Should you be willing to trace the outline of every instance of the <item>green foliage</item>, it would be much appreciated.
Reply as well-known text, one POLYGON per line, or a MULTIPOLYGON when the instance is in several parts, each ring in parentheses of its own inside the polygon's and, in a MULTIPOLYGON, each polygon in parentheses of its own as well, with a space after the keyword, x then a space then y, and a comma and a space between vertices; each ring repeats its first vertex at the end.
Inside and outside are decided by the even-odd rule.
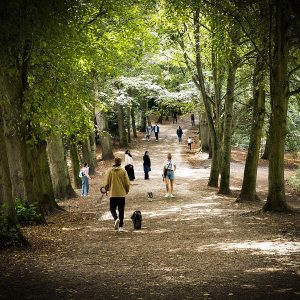
POLYGON ((16 210, 17 218, 20 224, 41 224, 43 221, 43 217, 38 207, 38 203, 33 203, 29 204, 25 202, 21 199, 16 199, 15 202, 15 206, 16 210))
POLYGON ((289 106, 287 122, 287 126, 288 132, 286 140, 286 150, 290 152, 298 152, 300 148, 300 135, 299 131, 300 123, 300 118, 299 109, 297 103, 291 101, 289 106))
POLYGON ((296 175, 289 178, 289 180, 288 180, 292 187, 299 192, 300 192, 300 167, 297 171, 296 175))
POLYGON ((17 247, 21 246, 25 244, 25 240, 20 231, 20 229, 19 225, 16 225, 9 221, 4 214, 2 210, 0 210, 0 249, 13 246, 17 247))

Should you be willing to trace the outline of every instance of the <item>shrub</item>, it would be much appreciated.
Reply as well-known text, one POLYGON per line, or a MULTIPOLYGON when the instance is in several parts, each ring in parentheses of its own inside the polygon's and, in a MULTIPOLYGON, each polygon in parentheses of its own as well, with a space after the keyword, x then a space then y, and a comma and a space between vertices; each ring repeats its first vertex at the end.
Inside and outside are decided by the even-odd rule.
POLYGON ((300 191, 300 170, 299 168, 295 176, 290 177, 288 181, 293 188, 298 191, 300 191))
POLYGON ((0 249, 3 248, 15 246, 15 247, 19 247, 27 244, 27 242, 23 236, 22 236, 19 225, 12 224, 4 215, 2 211, 0 209, 0 249))
POLYGON ((16 199, 15 201, 15 205, 17 217, 19 223, 24 225, 33 224, 41 224, 43 221, 43 217, 39 210, 38 203, 27 203, 21 199, 16 199))

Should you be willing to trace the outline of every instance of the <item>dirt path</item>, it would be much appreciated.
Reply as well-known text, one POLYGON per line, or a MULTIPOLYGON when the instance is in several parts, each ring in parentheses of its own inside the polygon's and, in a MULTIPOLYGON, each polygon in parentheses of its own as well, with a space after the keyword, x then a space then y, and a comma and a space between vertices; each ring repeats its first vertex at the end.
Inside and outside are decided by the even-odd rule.
MULTIPOLYGON (((135 163, 136 179, 126 200, 125 217, 125 232, 117 233, 113 228, 113 221, 108 210, 108 200, 106 196, 99 205, 99 188, 103 182, 105 170, 112 162, 102 162, 91 184, 91 196, 86 199, 80 198, 59 202, 66 209, 65 213, 49 217, 47 226, 26 227, 24 231, 32 244, 31 248, 23 250, 6 250, 0 253, 1 270, 0 279, 0 299, 274 299, 300 299, 300 214, 273 215, 257 213, 263 204, 234 204, 234 198, 218 195, 216 189, 208 188, 209 164, 206 154, 198 155, 196 149, 188 152, 185 142, 188 135, 195 136, 186 117, 175 124, 165 124, 161 126, 160 140, 156 143, 153 139, 149 144, 142 138, 132 143, 132 152, 135 163), (173 199, 164 198, 165 188, 161 178, 162 164, 168 152, 172 152, 177 165, 176 180, 173 199), (142 159, 145 150, 149 150, 152 162, 152 168, 149 181, 143 180, 142 159), (134 231, 129 217, 135 209, 141 210, 143 215, 143 228, 139 231, 134 231), (176 130, 177 125, 182 125, 184 132, 184 145, 177 145, 176 130), (150 202, 147 196, 147 191, 153 191, 154 197, 150 202)), ((243 171, 243 163, 237 159, 233 162, 232 189, 240 189, 243 171)), ((259 173, 258 187, 260 195, 266 197, 266 168, 260 168, 259 173)), ((294 206, 300 206, 299 199, 292 196, 288 197, 294 206)))

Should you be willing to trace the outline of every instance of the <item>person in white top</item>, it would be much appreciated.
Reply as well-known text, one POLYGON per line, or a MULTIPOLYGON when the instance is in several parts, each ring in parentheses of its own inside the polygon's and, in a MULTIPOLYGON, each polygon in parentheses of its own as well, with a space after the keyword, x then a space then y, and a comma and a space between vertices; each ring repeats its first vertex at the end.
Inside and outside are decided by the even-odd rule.
POLYGON ((187 142, 189 150, 191 150, 192 142, 193 142, 190 136, 187 140, 187 142))
POLYGON ((125 164, 125 169, 127 172, 128 176, 131 182, 132 181, 135 179, 134 166, 134 165, 131 153, 130 154, 130 150, 126 150, 125 155, 125 160, 124 158, 125 164))
POLYGON ((167 194, 166 192, 165 197, 169 197, 173 198, 173 187, 174 183, 175 175, 174 173, 176 169, 176 165, 174 161, 172 159, 172 154, 168 152, 167 161, 164 162, 163 171, 163 180, 165 180, 167 194))
POLYGON ((81 194, 83 197, 87 197, 89 193, 89 180, 91 179, 89 175, 89 167, 87 163, 84 163, 83 167, 81 169, 82 188, 81 194))

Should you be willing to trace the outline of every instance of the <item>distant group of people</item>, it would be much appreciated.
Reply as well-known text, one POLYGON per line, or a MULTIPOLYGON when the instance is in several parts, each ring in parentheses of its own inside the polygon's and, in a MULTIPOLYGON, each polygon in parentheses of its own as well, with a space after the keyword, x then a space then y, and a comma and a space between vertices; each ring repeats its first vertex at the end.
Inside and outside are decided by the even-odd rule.
POLYGON ((148 124, 146 127, 146 139, 149 143, 150 139, 151 133, 154 132, 156 142, 158 142, 159 136, 159 126, 156 122, 155 124, 152 128, 151 124, 148 124))

